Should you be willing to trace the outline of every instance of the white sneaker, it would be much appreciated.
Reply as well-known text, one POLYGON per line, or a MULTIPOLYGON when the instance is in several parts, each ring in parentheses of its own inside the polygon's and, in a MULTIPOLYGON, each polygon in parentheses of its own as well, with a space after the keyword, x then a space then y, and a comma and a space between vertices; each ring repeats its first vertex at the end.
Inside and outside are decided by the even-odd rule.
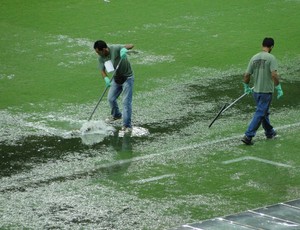
POLYGON ((128 133, 132 132, 132 128, 126 127, 125 128, 123 125, 122 130, 124 133, 128 133))
POLYGON ((111 124, 109 123, 113 123, 123 118, 121 117, 108 117, 110 118, 106 118, 105 121, 105 122, 111 124))

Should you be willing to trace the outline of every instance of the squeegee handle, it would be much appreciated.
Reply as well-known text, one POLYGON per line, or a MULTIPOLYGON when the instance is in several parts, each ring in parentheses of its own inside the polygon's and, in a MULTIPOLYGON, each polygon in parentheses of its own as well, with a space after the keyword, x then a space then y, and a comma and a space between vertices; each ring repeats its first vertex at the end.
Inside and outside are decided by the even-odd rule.
MULTIPOLYGON (((240 96, 240 97, 235 100, 225 108, 222 112, 223 113, 231 107, 245 96, 249 94, 245 93, 244 94, 240 96)), ((250 88, 253 90, 254 87, 250 88)))
MULTIPOLYGON (((91 120, 95 112, 103 98, 109 87, 106 87, 98 101, 95 107, 88 120, 89 121, 91 120)), ((117 70, 118 70, 120 64, 122 60, 122 58, 121 58, 116 67, 115 71, 114 71, 112 76, 110 80, 110 82, 111 82, 115 75, 117 70)))
POLYGON ((88 120, 89 122, 92 118, 92 117, 94 114, 99 105, 103 98, 106 92, 109 87, 106 87, 98 101, 98 102, 95 107, 88 120))

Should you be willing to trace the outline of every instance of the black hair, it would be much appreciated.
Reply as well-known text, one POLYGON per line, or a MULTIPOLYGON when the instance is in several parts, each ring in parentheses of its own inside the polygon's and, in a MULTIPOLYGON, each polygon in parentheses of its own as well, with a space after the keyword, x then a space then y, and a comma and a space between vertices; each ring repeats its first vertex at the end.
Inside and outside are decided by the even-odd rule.
POLYGON ((268 47, 269 48, 273 46, 274 46, 274 39, 269 37, 268 37, 264 38, 264 39, 262 43, 263 48, 264 47, 268 47))
POLYGON ((107 48, 107 46, 106 42, 105 42, 101 40, 97 40, 94 44, 94 49, 103 50, 101 49, 107 48))

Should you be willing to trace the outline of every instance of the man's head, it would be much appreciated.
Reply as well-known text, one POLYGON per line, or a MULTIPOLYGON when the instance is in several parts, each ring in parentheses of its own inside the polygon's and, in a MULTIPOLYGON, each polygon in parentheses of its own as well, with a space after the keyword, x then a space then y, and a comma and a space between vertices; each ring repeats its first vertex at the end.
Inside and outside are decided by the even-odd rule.
POLYGON ((265 48, 267 48, 269 53, 270 53, 274 46, 274 39, 269 37, 268 37, 264 38, 264 39, 262 43, 262 46, 265 48))
POLYGON ((105 42, 101 40, 97 40, 94 44, 94 48, 97 54, 101 55, 102 56, 107 56, 109 54, 109 50, 107 45, 106 42, 105 42))

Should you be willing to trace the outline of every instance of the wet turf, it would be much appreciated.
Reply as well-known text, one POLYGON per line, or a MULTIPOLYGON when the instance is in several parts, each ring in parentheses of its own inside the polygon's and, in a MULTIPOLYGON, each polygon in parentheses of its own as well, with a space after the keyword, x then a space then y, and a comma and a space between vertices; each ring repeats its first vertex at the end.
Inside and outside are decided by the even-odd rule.
MULTIPOLYGON (((2 3, 1 44, 0 101, 0 229, 16 229, 20 228, 39 229, 63 228, 71 229, 166 229, 206 219, 240 212, 300 197, 299 178, 299 86, 299 48, 294 46, 299 36, 298 23, 299 1, 274 1, 268 5, 269 12, 261 11, 267 7, 263 2, 236 1, 224 6, 223 2, 183 1, 172 3, 162 1, 152 2, 146 7, 143 1, 118 2, 111 0, 110 3, 92 1, 86 2, 32 2, 6 1, 2 3), (131 42, 136 45, 135 50, 130 56, 136 74, 135 85, 133 122, 135 126, 149 129, 149 135, 138 137, 119 136, 117 131, 113 135, 101 136, 98 142, 87 145, 82 136, 71 135, 74 130, 78 130, 85 124, 103 89, 104 85, 97 71, 97 58, 92 49, 93 41, 100 38, 116 43, 131 42), (284 96, 281 100, 273 99, 271 107, 271 120, 279 134, 276 140, 266 140, 260 130, 252 147, 244 146, 240 140, 255 109, 251 96, 246 97, 221 116, 209 130, 208 126, 211 120, 225 103, 230 103, 243 93, 241 82, 243 72, 251 55, 258 51, 261 40, 266 32, 258 16, 262 12, 267 18, 268 28, 273 28, 267 33, 275 36, 276 46, 274 53, 278 59, 284 96), (278 18, 278 11, 287 16, 278 18), (251 19, 244 17, 251 11, 251 19)), ((110 113, 105 99, 94 116, 94 120, 104 120, 110 113)))

